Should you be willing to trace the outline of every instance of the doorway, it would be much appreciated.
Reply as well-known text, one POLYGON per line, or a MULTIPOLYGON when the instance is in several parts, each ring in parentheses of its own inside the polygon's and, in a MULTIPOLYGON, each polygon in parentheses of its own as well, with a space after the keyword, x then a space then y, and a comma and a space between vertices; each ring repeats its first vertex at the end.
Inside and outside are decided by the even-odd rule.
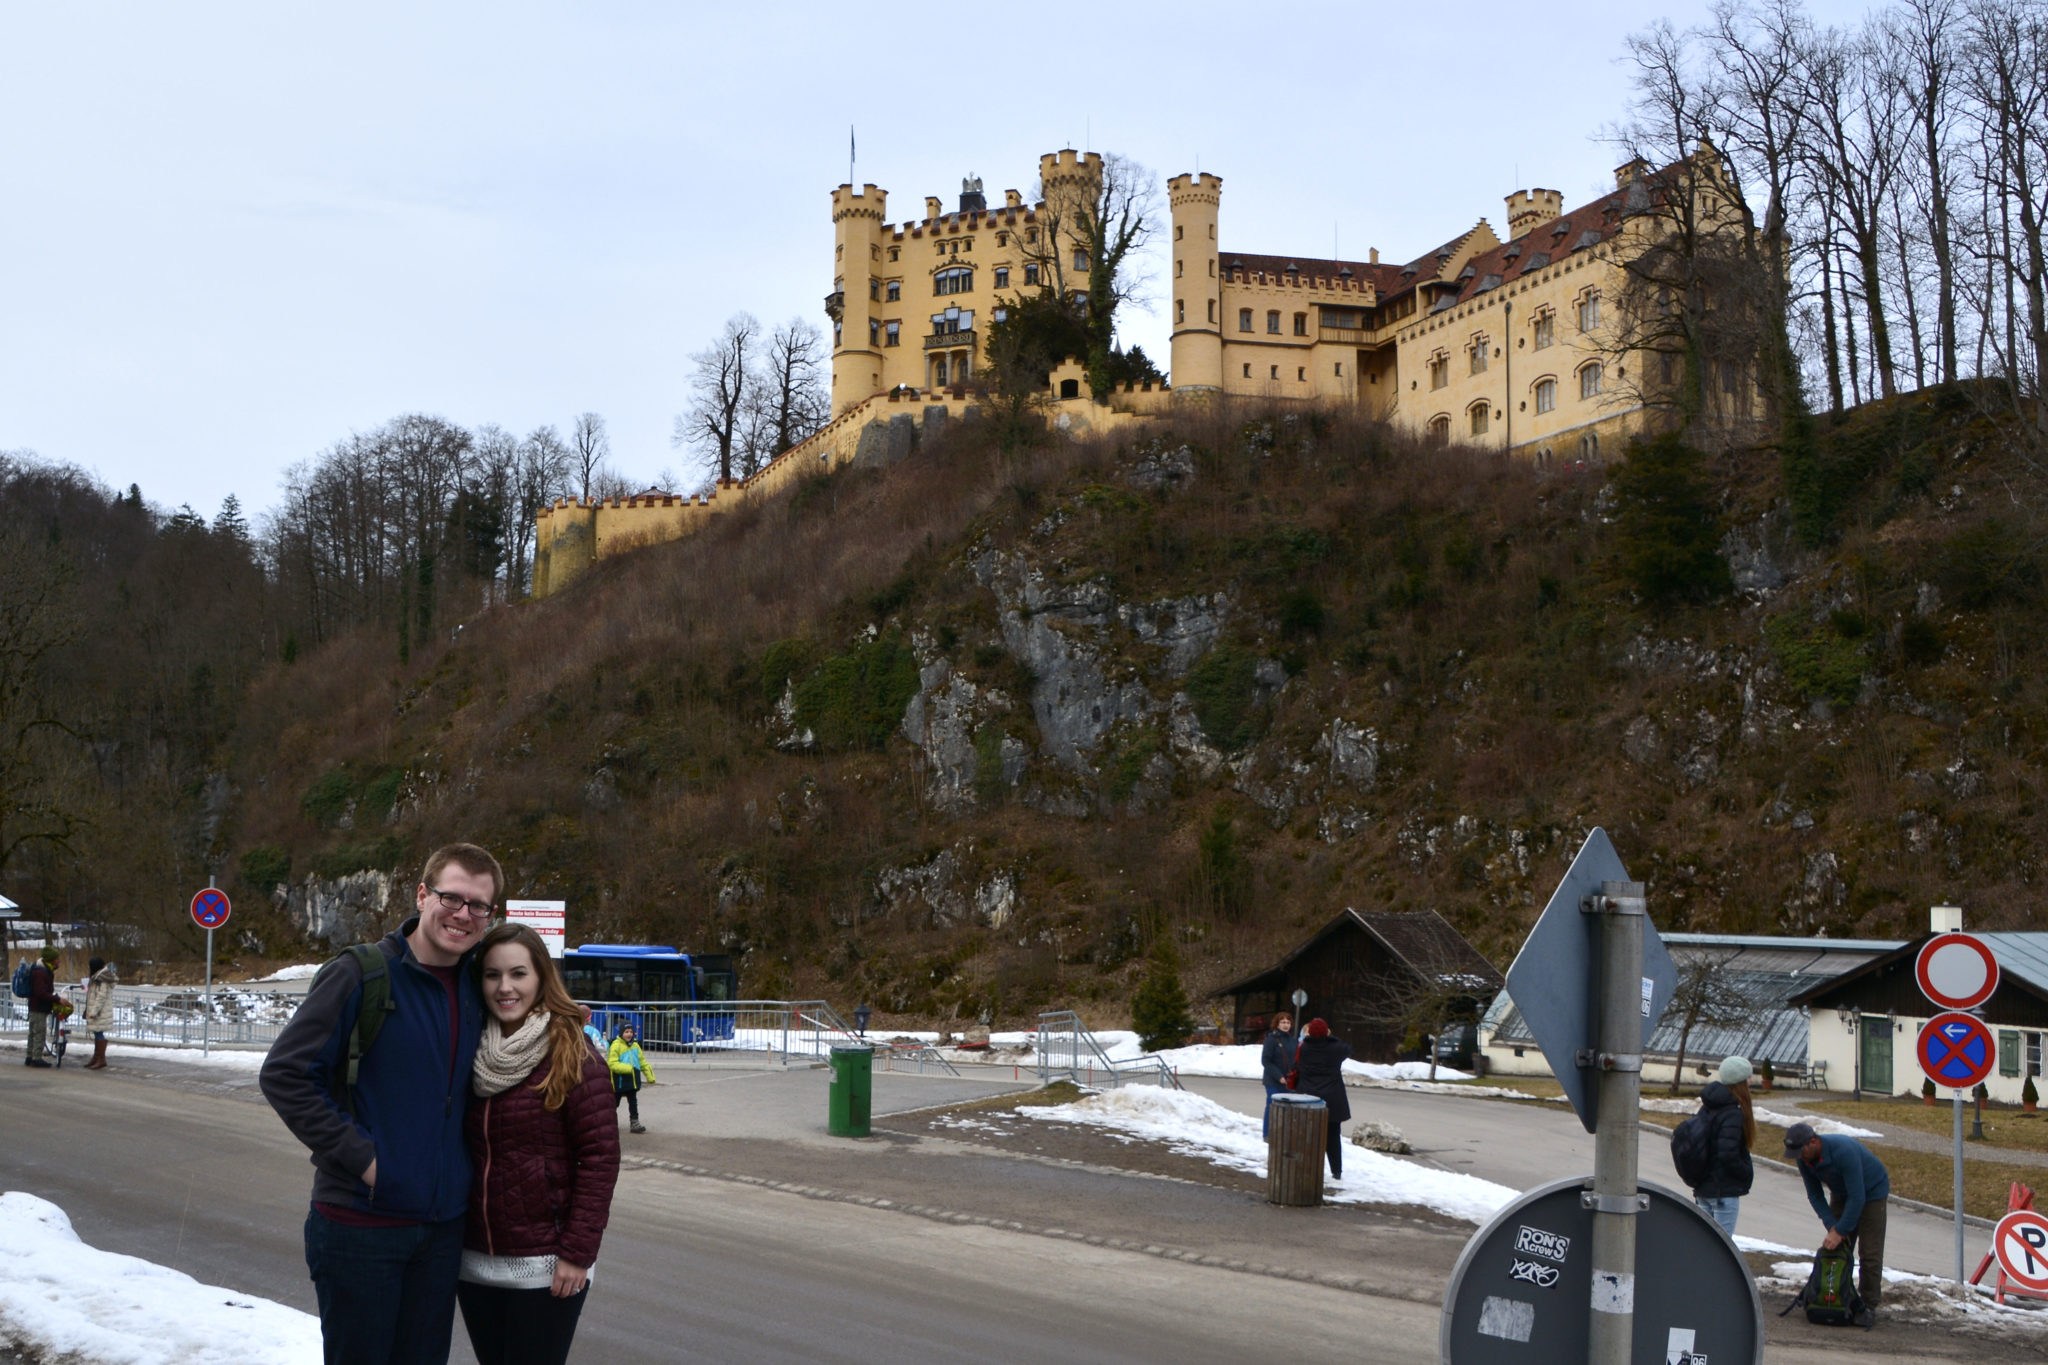
POLYGON ((1893 1093, 1893 1022, 1885 1017, 1866 1015, 1861 1019, 1861 1086, 1863 1091, 1889 1096, 1893 1093))

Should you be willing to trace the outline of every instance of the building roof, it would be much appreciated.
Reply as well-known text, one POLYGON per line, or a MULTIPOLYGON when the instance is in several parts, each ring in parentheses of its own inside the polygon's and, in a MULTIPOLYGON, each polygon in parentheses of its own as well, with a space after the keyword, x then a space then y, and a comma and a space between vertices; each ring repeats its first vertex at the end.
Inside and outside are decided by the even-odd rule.
MULTIPOLYGON (((2001 985, 2013 984, 2048 1002, 2048 931, 1970 931, 1990 948, 1999 965, 2001 985)), ((1793 1004, 1814 1005, 1839 989, 1869 977, 1902 960, 1915 957, 1933 933, 1924 934, 1835 977, 1815 984, 1792 999, 1793 1004)))
MULTIPOLYGON (((1822 939, 1675 933, 1662 936, 1682 972, 1687 961, 1703 956, 1719 957, 1715 984, 1733 998, 1750 1002, 1738 1023, 1698 1023, 1684 1040, 1686 1055, 1704 1062, 1740 1054, 1758 1064, 1767 1059, 1781 1066, 1804 1066, 1808 1052, 1807 1021, 1799 993, 1811 985, 1816 988, 1888 956, 1900 946, 1896 941, 1822 939)), ((1505 1046, 1535 1046, 1534 1037, 1504 991, 1486 1015, 1493 1026, 1492 1040, 1505 1046)), ((1684 1019, 1668 1008, 1644 1051, 1651 1056, 1676 1057, 1684 1019)))
POLYGON ((1344 278, 1347 270, 1353 283, 1360 286, 1370 283, 1378 293, 1384 293, 1403 286, 1402 266, 1394 264, 1324 258, 1298 257, 1232 252, 1223 258, 1223 270, 1241 271, 1247 274, 1263 273, 1269 276, 1283 276, 1294 272, 1307 281, 1322 277, 1334 282, 1344 278))
POLYGON ((1216 995, 1240 994, 1274 985, 1285 978, 1286 969, 1332 934, 1350 924, 1362 929, 1417 975, 1440 984, 1469 985, 1476 996, 1500 989, 1504 979, 1499 971, 1451 925, 1433 910, 1410 912, 1368 911, 1346 908, 1274 965, 1212 992, 1216 995))
POLYGON ((1516 238, 1475 256, 1463 273, 1464 287, 1455 298, 1439 306, 1454 306, 1556 262, 1573 253, 1596 246, 1618 234, 1631 211, 1648 203, 1638 186, 1632 185, 1541 223, 1516 238), (1643 205, 1633 203, 1631 196, 1643 201, 1643 205))

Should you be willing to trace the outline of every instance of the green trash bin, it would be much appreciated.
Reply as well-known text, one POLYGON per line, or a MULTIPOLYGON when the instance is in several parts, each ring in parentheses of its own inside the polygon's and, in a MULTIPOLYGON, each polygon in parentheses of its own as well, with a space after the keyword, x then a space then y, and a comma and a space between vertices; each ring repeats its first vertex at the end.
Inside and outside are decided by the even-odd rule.
POLYGON ((833 1047, 830 1059, 833 1075, 829 1088, 828 1131, 831 1136, 865 1137, 870 1134, 872 1087, 872 1049, 865 1046, 833 1047))

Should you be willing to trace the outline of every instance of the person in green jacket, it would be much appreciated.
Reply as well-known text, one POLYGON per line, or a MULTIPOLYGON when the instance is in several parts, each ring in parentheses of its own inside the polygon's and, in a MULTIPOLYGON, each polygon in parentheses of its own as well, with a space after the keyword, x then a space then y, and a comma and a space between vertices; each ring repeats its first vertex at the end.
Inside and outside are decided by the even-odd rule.
POLYGON ((643 1133, 647 1131, 639 1119, 637 1093, 643 1078, 650 1083, 654 1081, 654 1075, 643 1054, 634 1025, 627 1023, 622 1026, 609 1047, 608 1058, 615 1097, 615 1110, 622 1097, 629 1105, 630 1133, 643 1133))

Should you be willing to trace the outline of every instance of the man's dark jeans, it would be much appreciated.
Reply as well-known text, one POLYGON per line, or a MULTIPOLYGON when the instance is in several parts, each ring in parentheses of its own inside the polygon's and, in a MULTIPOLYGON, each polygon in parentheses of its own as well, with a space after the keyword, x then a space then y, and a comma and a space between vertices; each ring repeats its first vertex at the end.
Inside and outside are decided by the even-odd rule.
POLYGON ((305 1251, 321 1314, 325 1365, 444 1365, 449 1355, 464 1232, 464 1219, 392 1228, 358 1228, 337 1223, 310 1209, 305 1227, 305 1251))

